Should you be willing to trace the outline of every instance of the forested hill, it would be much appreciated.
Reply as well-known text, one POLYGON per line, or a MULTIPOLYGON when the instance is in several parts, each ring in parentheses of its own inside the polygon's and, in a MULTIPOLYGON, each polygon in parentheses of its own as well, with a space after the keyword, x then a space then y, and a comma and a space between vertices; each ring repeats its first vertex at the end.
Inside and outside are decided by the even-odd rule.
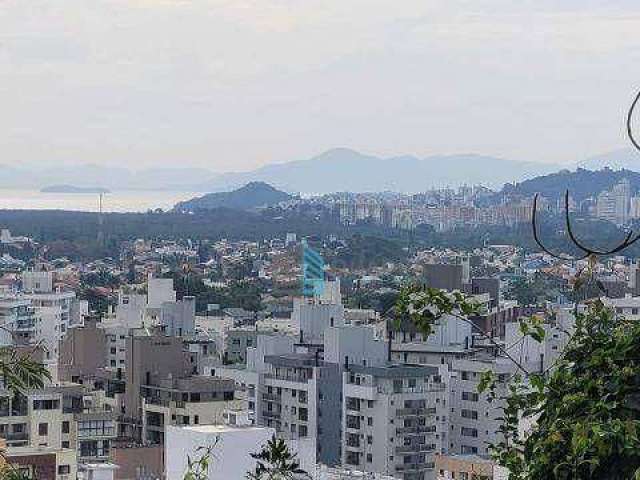
POLYGON ((293 198, 288 194, 278 190, 266 183, 262 182, 251 182, 236 190, 228 192, 212 193, 186 201, 178 203, 175 207, 175 211, 185 211, 208 210, 219 208, 224 208, 240 210, 250 210, 255 208, 273 205, 293 198))
POLYGON ((537 193, 550 198, 556 198, 564 194, 565 190, 569 190, 574 198, 579 201, 596 195, 602 191, 607 190, 624 178, 630 180, 632 193, 640 189, 640 173, 624 169, 619 170, 605 169, 594 171, 579 168, 575 171, 564 170, 557 173, 537 177, 514 184, 505 184, 502 194, 518 194, 529 196, 537 193))

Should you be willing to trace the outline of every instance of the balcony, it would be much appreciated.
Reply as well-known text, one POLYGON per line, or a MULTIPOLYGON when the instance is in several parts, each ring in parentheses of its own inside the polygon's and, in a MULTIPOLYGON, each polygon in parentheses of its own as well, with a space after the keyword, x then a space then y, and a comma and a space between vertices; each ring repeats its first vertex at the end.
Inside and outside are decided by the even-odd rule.
POLYGON ((360 439, 358 435, 354 435, 350 434, 346 441, 346 447, 350 449, 359 449, 361 448, 361 444, 360 439))
POLYGON ((395 430, 397 435, 412 434, 425 434, 435 433, 435 428, 432 426, 408 426, 406 427, 399 427, 395 430))
POLYGON ((426 408, 402 408, 396 410, 396 416, 424 416, 428 415, 430 416, 435 414, 435 411, 430 410, 426 408))
POLYGON ((29 439, 29 434, 26 432, 22 432, 20 433, 11 433, 3 434, 2 437, 8 442, 28 441, 29 439))
POLYGON ((265 380, 266 379, 278 380, 297 383, 308 383, 310 378, 306 375, 288 374, 277 374, 268 373, 264 375, 265 380))
POLYGON ((280 412, 267 411, 263 411, 262 414, 263 417, 269 419, 275 419, 280 420, 280 412))
POLYGON ((275 394, 264 393, 263 392, 262 397, 264 401, 275 402, 281 402, 281 396, 279 396, 275 394))
POLYGON ((408 445, 396 446, 395 450, 397 454, 425 453, 433 452, 436 449, 432 445, 424 444, 416 444, 412 445, 408 445))

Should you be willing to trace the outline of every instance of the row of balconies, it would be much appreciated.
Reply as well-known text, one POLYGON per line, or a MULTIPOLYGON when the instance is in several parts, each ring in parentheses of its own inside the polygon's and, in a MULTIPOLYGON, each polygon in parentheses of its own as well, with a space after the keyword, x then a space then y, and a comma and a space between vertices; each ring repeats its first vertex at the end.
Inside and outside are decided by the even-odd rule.
POLYGON ((415 444, 409 445, 396 446, 395 450, 397 454, 416 453, 427 453, 435 451, 435 446, 428 444, 415 444))
POLYGON ((409 426, 407 427, 396 427, 396 435, 412 434, 435 433, 435 426, 409 426))

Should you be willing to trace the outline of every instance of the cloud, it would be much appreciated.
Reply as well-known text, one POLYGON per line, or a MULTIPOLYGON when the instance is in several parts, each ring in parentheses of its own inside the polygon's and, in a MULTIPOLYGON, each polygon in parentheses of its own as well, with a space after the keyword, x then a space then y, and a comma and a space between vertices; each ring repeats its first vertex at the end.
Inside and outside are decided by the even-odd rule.
POLYGON ((386 0, 279 0, 67 0, 63 2, 7 0, 0 3, 0 128, 3 132, 1 163, 35 162, 95 162, 109 164, 170 165, 177 160, 222 171, 248 169, 264 163, 306 157, 340 144, 379 154, 475 152, 530 160, 567 161, 623 146, 621 115, 633 93, 640 68, 640 5, 634 1, 409 0, 391 3, 386 0))

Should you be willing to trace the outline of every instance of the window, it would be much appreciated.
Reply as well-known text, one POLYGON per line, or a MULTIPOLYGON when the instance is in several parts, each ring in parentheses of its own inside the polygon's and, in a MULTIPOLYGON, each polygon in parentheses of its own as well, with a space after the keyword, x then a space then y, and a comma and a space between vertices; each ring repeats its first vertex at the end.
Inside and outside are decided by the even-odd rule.
POLYGON ((33 400, 33 410, 55 410, 59 409, 60 404, 59 400, 33 400))
POLYGON ((367 463, 372 463, 372 455, 373 454, 369 453, 366 455, 366 459, 367 463))
POLYGON ((462 400, 469 401, 477 402, 479 398, 479 397, 478 393, 474 392, 464 392, 463 390, 462 395, 462 400))
POLYGON ((478 430, 474 428, 465 427, 461 427, 461 434, 462 436, 466 436, 476 438, 478 437, 478 430))
POLYGON ((69 465, 59 465, 58 468, 58 474, 61 475, 66 475, 70 474, 71 470, 69 465))
POLYGON ((299 432, 299 437, 302 438, 307 437, 308 433, 307 432, 307 426, 303 425, 301 425, 300 424, 298 434, 299 432))
POLYGON ((61 445, 63 449, 67 449, 70 448, 70 442, 68 441, 63 441, 62 440, 61 445))
POLYGON ((67 434, 70 433, 70 425, 69 421, 63 421, 62 424, 62 432, 63 434, 67 434))
POLYGON ((94 421, 83 421, 78 423, 78 437, 82 438, 102 436, 115 436, 115 425, 113 421, 109 420, 96 420, 94 421))
POLYGON ((367 425, 369 426, 373 426, 373 419, 372 417, 368 417, 367 420, 367 425))
POLYGON ((308 412, 307 408, 302 408, 302 406, 299 410, 299 420, 304 421, 308 421, 308 412))
POLYGON ((478 411, 474 410, 462 409, 461 412, 461 417, 476 420, 478 419, 478 411))
POLYGON ((38 426, 38 431, 40 436, 44 436, 48 435, 48 424, 46 423, 40 423, 38 426))

